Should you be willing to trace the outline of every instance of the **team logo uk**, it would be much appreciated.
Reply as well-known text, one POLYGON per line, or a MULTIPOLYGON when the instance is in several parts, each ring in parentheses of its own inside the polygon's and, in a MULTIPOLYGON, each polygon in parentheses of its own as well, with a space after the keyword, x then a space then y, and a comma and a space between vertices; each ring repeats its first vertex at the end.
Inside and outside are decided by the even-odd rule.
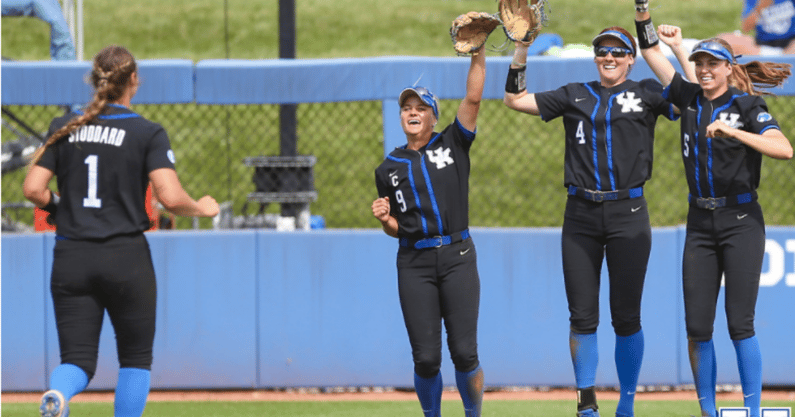
POLYGON ((436 164, 437 169, 442 169, 449 165, 453 165, 454 161, 450 156, 451 150, 450 148, 438 148, 434 150, 430 150, 426 151, 427 154, 430 161, 436 164))
POLYGON ((728 126, 732 128, 737 128, 737 129, 741 128, 744 124, 739 121, 740 115, 735 113, 729 113, 723 112, 719 114, 719 120, 726 124, 728 126))
POLYGON ((643 101, 639 98, 635 98, 635 93, 627 91, 620 95, 616 98, 616 102, 622 106, 621 113, 638 112, 642 112, 643 108, 639 104, 643 101))

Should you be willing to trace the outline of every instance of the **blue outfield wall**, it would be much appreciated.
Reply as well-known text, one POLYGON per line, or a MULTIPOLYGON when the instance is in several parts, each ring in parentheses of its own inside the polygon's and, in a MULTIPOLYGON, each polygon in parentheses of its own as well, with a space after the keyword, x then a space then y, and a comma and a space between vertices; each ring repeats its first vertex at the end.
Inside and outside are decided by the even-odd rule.
MULTIPOLYGON (((158 312, 152 383, 154 389, 203 388, 256 388, 297 386, 413 386, 410 348, 398 302, 395 265, 396 241, 377 230, 325 230, 306 232, 245 231, 217 232, 148 232, 158 283, 158 312)), ((568 347, 568 318, 560 256, 560 229, 487 229, 475 228, 472 233, 476 244, 482 286, 479 349, 488 385, 574 385, 568 347)), ((2 235, 2 391, 40 391, 46 388, 48 375, 60 361, 48 282, 54 242, 53 234, 2 235)), ((655 229, 642 309, 646 348, 640 383, 646 385, 678 385, 692 383, 686 351, 680 269, 684 227, 655 229)), ((764 384, 795 385, 795 362, 792 355, 795 336, 790 302, 795 296, 795 227, 770 227, 755 323, 763 354, 764 384)), ((617 386, 613 357, 614 337, 610 323, 607 294, 607 270, 603 271, 597 385, 617 386)), ((715 326, 719 384, 739 382, 734 350, 728 335, 721 301, 715 326)), ((90 389, 113 389, 118 371, 113 330, 106 317, 101 343, 98 371, 90 389)), ((453 385, 453 367, 445 348, 442 378, 453 385)))
MULTIPOLYGON (((350 101, 381 101, 384 121, 383 129, 385 154, 405 142, 405 135, 399 125, 397 97, 403 88, 418 83, 429 88, 441 99, 459 99, 464 96, 469 57, 426 57, 394 56, 372 58, 285 60, 204 60, 195 64, 187 60, 142 60, 138 62, 142 83, 138 93, 133 99, 132 104, 196 103, 208 105, 306 103, 350 101)), ((91 67, 89 62, 46 61, 42 62, 2 62, 2 105, 67 105, 85 103, 91 98, 91 90, 84 80, 91 67)), ((530 56, 528 62, 527 91, 537 92, 555 89, 571 82, 587 82, 598 78, 598 72, 591 58, 560 58, 544 56, 530 56)), ((484 99, 502 99, 506 77, 511 57, 487 56, 487 72, 484 90, 484 99)), ((640 56, 629 78, 638 80, 655 76, 640 56)), ((795 83, 790 82, 770 91, 779 95, 795 95, 795 83)), ((441 118, 452 120, 455 109, 441 107, 441 118)), ((774 57, 776 62, 795 64, 795 55, 774 57)), ((771 58, 750 56, 741 58, 740 62, 771 58)), ((675 67, 680 68, 677 62, 672 58, 675 67)))

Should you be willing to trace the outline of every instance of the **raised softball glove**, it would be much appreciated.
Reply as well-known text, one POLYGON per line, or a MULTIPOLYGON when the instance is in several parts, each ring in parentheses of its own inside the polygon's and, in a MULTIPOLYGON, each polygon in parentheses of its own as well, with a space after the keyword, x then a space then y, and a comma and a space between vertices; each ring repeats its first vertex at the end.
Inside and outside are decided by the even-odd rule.
POLYGON ((541 28, 549 20, 545 11, 546 0, 530 0, 530 5, 527 0, 499 0, 498 13, 503 25, 506 36, 511 40, 521 42, 527 45, 531 45, 540 32, 541 28))
POLYGON ((497 16, 488 13, 472 11, 458 16, 452 23, 450 33, 454 48, 457 53, 461 55, 465 55, 477 52, 484 46, 489 35, 501 22, 497 16))

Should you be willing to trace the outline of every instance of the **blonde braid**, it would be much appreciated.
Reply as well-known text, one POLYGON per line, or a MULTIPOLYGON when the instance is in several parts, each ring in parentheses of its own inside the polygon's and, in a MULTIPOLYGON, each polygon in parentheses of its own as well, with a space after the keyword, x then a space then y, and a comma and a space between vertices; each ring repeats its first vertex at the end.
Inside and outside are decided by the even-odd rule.
POLYGON ((131 75, 138 69, 133 57, 125 48, 118 46, 109 46, 100 51, 95 58, 89 82, 94 86, 95 91, 91 101, 87 106, 83 114, 71 120, 65 125, 52 134, 43 145, 34 154, 30 164, 32 166, 39 162, 47 148, 73 133, 83 126, 92 121, 105 110, 107 104, 116 100, 122 96, 126 88, 131 75))

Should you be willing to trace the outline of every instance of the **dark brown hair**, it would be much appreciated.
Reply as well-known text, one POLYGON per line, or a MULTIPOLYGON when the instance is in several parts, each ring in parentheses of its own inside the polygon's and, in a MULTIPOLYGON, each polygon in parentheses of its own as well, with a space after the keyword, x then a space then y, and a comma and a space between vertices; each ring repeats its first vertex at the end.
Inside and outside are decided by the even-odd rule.
POLYGON ((70 120, 67 124, 52 134, 43 145, 36 151, 30 165, 35 165, 41 158, 46 149, 61 139, 69 135, 96 118, 105 109, 107 105, 121 98, 128 86, 131 77, 137 70, 137 65, 134 56, 123 46, 111 45, 100 51, 94 58, 92 71, 87 77, 87 82, 91 84, 94 89, 94 94, 92 100, 87 106, 83 114, 70 120))

